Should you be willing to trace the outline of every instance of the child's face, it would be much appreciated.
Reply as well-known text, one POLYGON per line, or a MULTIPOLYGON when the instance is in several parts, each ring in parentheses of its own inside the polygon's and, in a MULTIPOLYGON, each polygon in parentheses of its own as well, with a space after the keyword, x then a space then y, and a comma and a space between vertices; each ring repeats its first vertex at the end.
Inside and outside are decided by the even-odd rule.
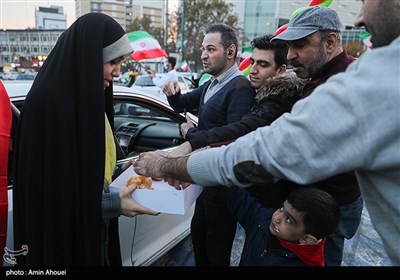
POLYGON ((302 213, 293 208, 291 204, 286 200, 281 208, 280 208, 273 214, 271 223, 269 229, 272 234, 277 237, 284 240, 296 243, 305 236, 304 229, 304 224, 301 215, 302 213))

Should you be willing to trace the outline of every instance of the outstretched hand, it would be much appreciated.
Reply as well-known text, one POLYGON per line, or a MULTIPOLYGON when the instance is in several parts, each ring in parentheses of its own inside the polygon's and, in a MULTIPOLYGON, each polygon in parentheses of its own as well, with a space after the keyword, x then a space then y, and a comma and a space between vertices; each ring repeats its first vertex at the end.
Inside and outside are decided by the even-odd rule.
POLYGON ((161 171, 161 163, 164 158, 164 157, 159 154, 155 152, 144 152, 139 155, 138 159, 134 162, 133 166, 134 170, 137 174, 142 175, 147 177, 158 178, 162 178, 165 176, 164 175, 161 171))
POLYGON ((174 95, 180 92, 180 88, 178 82, 174 80, 170 80, 164 85, 163 90, 164 94, 169 97, 174 95))
POLYGON ((133 217, 137 215, 146 214, 155 216, 159 214, 159 213, 150 209, 144 207, 139 204, 130 197, 134 190, 135 192, 136 186, 133 184, 124 188, 120 193, 121 207, 121 211, 123 215, 129 217, 133 217))
POLYGON ((168 183, 169 185, 174 187, 175 189, 179 190, 183 190, 190 186, 191 184, 192 183, 188 183, 178 180, 179 179, 168 178, 164 178, 164 182, 168 183))
POLYGON ((133 164, 134 171, 138 174, 149 177, 156 178, 164 178, 165 182, 179 190, 187 188, 191 184, 185 182, 192 182, 190 177, 182 168, 183 172, 177 173, 175 171, 180 170, 179 165, 173 165, 167 164, 171 161, 175 159, 183 159, 182 164, 186 167, 186 157, 182 158, 181 157, 177 158, 171 157, 168 154, 168 157, 164 157, 157 152, 145 152, 140 154, 138 159, 133 164), (177 175, 176 179, 171 178, 171 173, 177 175), (165 166, 169 166, 169 174, 168 171, 168 167, 166 170, 165 166), (175 172, 171 172, 171 167, 173 171, 175 172))

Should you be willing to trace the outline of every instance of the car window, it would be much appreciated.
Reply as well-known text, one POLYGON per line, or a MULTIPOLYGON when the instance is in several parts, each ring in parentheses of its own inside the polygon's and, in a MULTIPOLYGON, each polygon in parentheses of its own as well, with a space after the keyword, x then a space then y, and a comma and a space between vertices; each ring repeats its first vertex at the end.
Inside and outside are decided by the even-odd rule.
POLYGON ((168 111, 158 104, 132 101, 132 99, 114 99, 114 131, 116 138, 125 154, 129 157, 134 156, 141 152, 150 151, 172 147, 178 145, 184 141, 183 137, 180 133, 180 125, 183 121, 178 118, 173 111, 168 111))
POLYGON ((168 121, 172 121, 170 117, 164 114, 163 114, 157 110, 147 107, 129 102, 120 101, 116 101, 115 103, 114 101, 114 115, 115 117, 122 116, 144 118, 156 118, 160 120, 168 121))
POLYGON ((183 78, 189 89, 192 88, 193 83, 191 79, 186 77, 183 77, 183 78))
POLYGON ((155 86, 155 85, 152 80, 153 79, 147 76, 141 76, 139 77, 138 77, 134 84, 137 86, 155 86))
POLYGON ((35 76, 34 75, 26 74, 19 74, 16 79, 17 80, 34 80, 35 78, 35 76))
POLYGON ((185 81, 183 77, 178 77, 178 83, 181 90, 189 90, 189 88, 185 81))

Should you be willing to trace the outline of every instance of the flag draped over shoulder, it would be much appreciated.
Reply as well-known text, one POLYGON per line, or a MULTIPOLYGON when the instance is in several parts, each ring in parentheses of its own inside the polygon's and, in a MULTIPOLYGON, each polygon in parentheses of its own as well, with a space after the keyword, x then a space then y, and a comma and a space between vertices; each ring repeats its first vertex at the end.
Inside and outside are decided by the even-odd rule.
POLYGON ((184 73, 185 72, 189 69, 189 67, 187 63, 186 60, 184 60, 180 63, 180 67, 184 73))
POLYGON ((152 36, 148 33, 144 31, 135 31, 127 34, 130 43, 134 50, 134 54, 131 54, 131 58, 135 60, 135 61, 139 61, 145 59, 161 57, 166 57, 167 55, 165 51, 161 47, 157 40, 152 36))

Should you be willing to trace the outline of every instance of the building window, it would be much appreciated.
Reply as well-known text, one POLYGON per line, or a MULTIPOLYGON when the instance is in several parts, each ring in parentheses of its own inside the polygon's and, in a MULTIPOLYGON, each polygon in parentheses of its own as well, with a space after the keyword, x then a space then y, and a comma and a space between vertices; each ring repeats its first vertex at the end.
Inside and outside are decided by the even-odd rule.
POLYGON ((91 5, 91 9, 94 10, 101 10, 102 6, 101 3, 93 3, 92 1, 91 5))

